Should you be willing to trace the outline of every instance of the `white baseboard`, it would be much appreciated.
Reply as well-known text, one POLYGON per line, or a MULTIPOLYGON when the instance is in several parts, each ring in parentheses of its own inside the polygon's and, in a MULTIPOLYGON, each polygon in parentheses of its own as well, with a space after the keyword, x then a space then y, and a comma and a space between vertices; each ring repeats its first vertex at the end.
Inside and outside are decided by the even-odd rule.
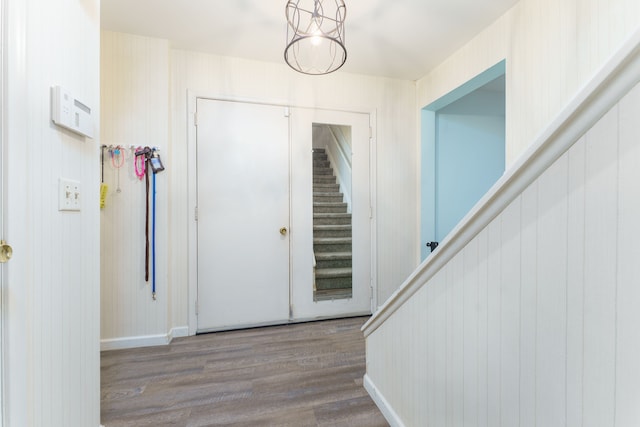
POLYGON ((378 407, 385 418, 391 427, 405 427, 404 423, 402 422, 400 418, 390 405, 389 403, 377 388, 368 375, 366 373, 363 380, 364 389, 365 388, 374 402, 378 407))
POLYGON ((133 348, 155 346, 160 346, 169 344, 173 338, 188 336, 188 327, 184 326, 171 329, 167 334, 150 335, 105 339, 101 340, 101 351, 133 348))
POLYGON ((180 327, 172 328, 170 332, 169 333, 170 340, 174 339, 172 338, 177 338, 189 336, 189 330, 188 326, 182 326, 184 327, 180 327))

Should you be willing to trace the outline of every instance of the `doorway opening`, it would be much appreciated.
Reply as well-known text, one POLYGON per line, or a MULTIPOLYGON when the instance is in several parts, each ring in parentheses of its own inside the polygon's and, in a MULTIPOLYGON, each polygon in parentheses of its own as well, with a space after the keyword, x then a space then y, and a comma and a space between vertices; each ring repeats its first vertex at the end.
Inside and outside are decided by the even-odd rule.
POLYGON ((312 127, 313 175, 313 238, 314 268, 313 293, 314 301, 319 301, 352 298, 352 224, 351 191, 352 171, 351 146, 351 126, 313 123, 312 127))
POLYGON ((436 248, 501 176, 505 169, 505 60, 497 64, 431 104, 423 108, 421 114, 422 151, 421 192, 421 260, 425 259, 436 248))

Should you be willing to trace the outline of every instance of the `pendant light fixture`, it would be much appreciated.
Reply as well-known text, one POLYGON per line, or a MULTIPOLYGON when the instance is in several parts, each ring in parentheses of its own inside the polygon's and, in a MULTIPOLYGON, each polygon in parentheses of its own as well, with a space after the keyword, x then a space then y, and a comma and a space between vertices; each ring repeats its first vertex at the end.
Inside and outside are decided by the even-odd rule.
POLYGON ((344 39, 344 24, 346 13, 346 7, 343 0, 288 0, 286 7, 287 29, 287 43, 284 53, 284 59, 290 67, 299 72, 311 75, 321 75, 330 73, 337 70, 346 62, 347 54, 344 39))

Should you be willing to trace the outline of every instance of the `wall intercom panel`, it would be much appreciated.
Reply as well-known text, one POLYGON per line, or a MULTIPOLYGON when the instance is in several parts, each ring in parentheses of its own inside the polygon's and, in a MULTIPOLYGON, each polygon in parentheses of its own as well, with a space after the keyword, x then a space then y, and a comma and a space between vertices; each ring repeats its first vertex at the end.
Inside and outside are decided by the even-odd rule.
POLYGON ((52 121, 57 125, 68 129, 81 135, 93 138, 94 129, 92 112, 91 108, 71 95, 69 91, 59 86, 55 86, 51 88, 51 109, 52 121))

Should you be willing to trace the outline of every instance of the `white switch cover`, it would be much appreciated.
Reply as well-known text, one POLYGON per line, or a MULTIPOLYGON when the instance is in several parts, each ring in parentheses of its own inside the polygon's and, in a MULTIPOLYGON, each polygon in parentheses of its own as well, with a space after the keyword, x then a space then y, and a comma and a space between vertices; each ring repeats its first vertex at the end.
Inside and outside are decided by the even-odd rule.
POLYGON ((81 199, 80 182, 63 178, 59 178, 59 211, 80 211, 80 203, 81 199))

